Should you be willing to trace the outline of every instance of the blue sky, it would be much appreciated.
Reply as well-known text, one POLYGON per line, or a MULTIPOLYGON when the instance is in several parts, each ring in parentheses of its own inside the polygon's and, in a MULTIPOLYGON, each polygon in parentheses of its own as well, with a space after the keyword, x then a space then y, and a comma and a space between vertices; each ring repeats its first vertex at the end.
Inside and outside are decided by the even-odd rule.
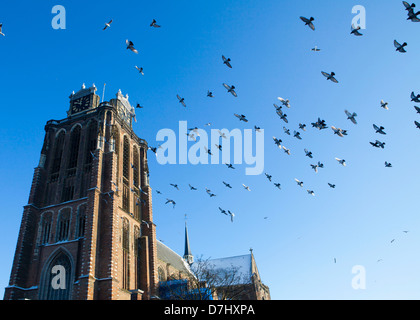
POLYGON ((160 129, 169 128, 177 132, 179 121, 188 121, 188 126, 210 130, 204 124, 211 121, 213 129, 252 129, 255 124, 265 130, 265 169, 283 188, 279 191, 263 176, 245 176, 245 164, 232 171, 222 165, 159 165, 153 153, 149 153, 150 181, 152 188, 164 194, 153 194, 154 221, 157 225, 157 237, 182 256, 184 241, 184 215, 187 213, 191 248, 194 255, 215 258, 247 254, 252 246, 263 282, 270 286, 272 299, 419 299, 420 275, 418 197, 419 130, 414 127, 414 120, 420 121, 409 93, 420 91, 417 66, 420 44, 417 40, 420 24, 409 22, 401 1, 263 1, 90 1, 77 1, 5 2, 0 3, 0 19, 6 36, 0 38, 0 97, 3 122, 0 128, 0 200, 2 204, 2 222, 0 226, 0 288, 7 286, 23 209, 27 202, 34 168, 38 163, 44 135, 44 125, 48 120, 65 118, 71 92, 95 82, 100 96, 106 82, 105 101, 114 98, 119 88, 131 101, 145 106, 137 115, 134 131, 152 145, 157 145, 156 134, 160 129), (366 7, 366 28, 360 38, 349 34, 355 4, 366 7), (51 8, 58 3, 66 8, 66 30, 53 30, 51 8), (345 138, 336 137, 330 129, 319 131, 310 126, 319 117, 350 132, 345 138), (355 290, 352 286, 352 267, 362 265, 366 271, 366 290, 355 290), (291 100, 287 124, 277 117, 273 105, 280 96, 291 100), (301 141, 283 133, 283 126, 296 131, 300 122, 308 125, 301 141), (291 152, 290 157, 273 145, 272 136, 280 137, 291 152), (298 16, 315 17, 316 32, 304 25, 298 16), (218 211, 219 205, 236 213, 234 224, 218 211), (236 85, 238 98, 231 97, 222 86, 223 82, 236 85), (408 43, 406 54, 396 53, 393 40, 408 43), (340 84, 326 81, 320 71, 335 72, 340 84), (125 49, 125 39, 130 39, 139 51, 137 55, 125 49), (358 114, 356 126, 346 119, 345 109, 358 114), (386 142, 385 150, 374 148, 368 143, 377 139, 386 142), (386 128, 386 137, 374 133, 373 122, 386 128), (309 166, 319 160, 326 166, 316 174, 309 166), (232 70, 222 64, 221 54, 232 59, 232 70), (233 113, 245 114, 250 123, 238 122, 233 113), (183 108, 175 97, 177 93, 185 98, 188 108, 183 108), (144 66, 145 77, 139 77, 134 65, 144 66), (165 204, 166 197, 177 201, 175 209, 165 204), (314 160, 305 157, 304 147, 314 152, 314 160), (334 157, 345 158, 348 166, 342 168, 334 157), (156 29, 148 26, 154 18, 163 27, 156 29), (389 103, 390 111, 380 108, 381 98, 389 103), (298 188, 293 178, 304 180, 305 188, 298 188), (114 19, 111 29, 103 30, 104 23, 114 19), (205 192, 206 186, 218 196, 211 198, 205 192), (200 189, 194 192, 188 190, 189 182, 200 189), (205 97, 208 89, 214 92, 214 99, 205 97), (394 168, 384 168, 384 161, 392 162, 394 168), (307 194, 306 188, 315 190, 315 198, 307 194), (222 183, 228 181, 234 188, 227 190, 222 183), (181 190, 174 190, 169 183, 177 183, 181 190), (327 182, 336 183, 336 189, 329 189, 327 182), (322 49, 316 53, 310 51, 315 45, 322 49), (250 186, 251 192, 244 190, 242 183, 250 186))

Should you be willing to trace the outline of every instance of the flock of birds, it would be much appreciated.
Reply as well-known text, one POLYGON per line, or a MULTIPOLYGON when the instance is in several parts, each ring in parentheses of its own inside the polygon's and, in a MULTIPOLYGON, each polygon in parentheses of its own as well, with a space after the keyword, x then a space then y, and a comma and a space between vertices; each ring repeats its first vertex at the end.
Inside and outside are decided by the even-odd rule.
MULTIPOLYGON (((284 107, 290 109, 292 104, 289 99, 278 97, 279 104, 274 103, 275 111, 279 118, 287 124, 289 123, 287 116, 283 109, 284 107)), ((408 16, 407 20, 414 22, 420 22, 418 16, 420 12, 414 13, 415 4, 410 4, 405 1, 402 1, 408 16)), ((273 138, 274 144, 288 155, 291 155, 291 149, 286 147, 281 139, 274 136, 273 138)), ((312 127, 319 130, 324 130, 329 128, 325 120, 318 118, 315 122, 311 123, 312 127)), ((322 76, 328 81, 338 84, 339 82, 334 72, 321 71, 322 76)), ((348 135, 348 131, 331 125, 330 127, 334 135, 342 138, 348 135)), ((299 128, 293 131, 293 137, 302 141, 301 131, 306 131, 307 124, 299 123, 299 128)), ((312 30, 315 31, 314 17, 308 18, 301 16, 302 22, 312 30)), ((234 97, 238 97, 235 86, 226 83, 222 83, 223 87, 234 97)), ((187 133, 188 137, 195 141, 199 135, 197 126, 193 128, 189 128, 187 133)), ((357 126, 357 113, 344 110, 348 120, 357 126)), ((393 41, 397 52, 406 53, 407 42, 401 44, 396 40, 393 41)), ((370 143, 373 148, 384 149, 386 144, 385 142, 376 139, 370 143)), ((385 128, 381 125, 373 124, 374 132, 379 135, 386 135, 385 128)), ((350 34, 356 36, 363 36, 360 26, 356 26, 352 25, 350 34)), ((138 50, 135 47, 133 42, 127 39, 125 48, 137 54, 138 50)), ((219 207, 219 211, 229 217, 233 223, 235 214, 231 211, 219 207)), ((310 166, 317 174, 319 169, 324 168, 324 164, 318 160, 316 164, 310 164, 310 166)), ((227 68, 232 68, 232 60, 222 55, 222 62, 227 68)), ((234 116, 240 121, 248 123, 247 115, 234 113, 234 116)), ((276 188, 281 189, 281 183, 272 181, 272 175, 265 173, 266 178, 273 183, 276 188)), ((178 102, 185 108, 187 105, 184 97, 176 95, 178 102)), ((411 97, 411 101, 420 103, 420 94, 417 95, 412 92, 411 97)), ((346 160, 335 156, 337 163, 345 167, 346 165, 346 160)), ((388 103, 381 99, 380 105, 385 111, 389 109, 388 103)), ((305 147, 304 151, 306 157, 313 159, 313 153, 305 147)), ((165 204, 170 204, 175 208, 176 203, 174 199, 166 198, 165 204)), ((154 18, 150 24, 150 27, 157 28, 161 27, 154 18)), ((210 198, 217 196, 210 189, 205 188, 206 192, 210 198)), ((149 150, 157 155, 157 149, 161 146, 155 147, 149 146, 149 150)), ((135 66, 140 75, 144 75, 144 71, 143 67, 135 66)), ((299 187, 303 188, 304 182, 295 178, 295 181, 299 187)), ((285 135, 292 135, 291 131, 285 126, 283 128, 285 135)), ((113 21, 112 19, 104 26, 103 30, 110 28, 113 21)), ((207 97, 214 98, 213 91, 207 90, 207 97)), ((315 196, 315 191, 311 189, 306 189, 309 195, 315 196)), ((391 168, 392 164, 386 160, 384 164, 386 168, 391 168)), ((333 189, 336 188, 336 184, 328 182, 328 186, 333 189)), ((226 188, 233 188, 229 183, 222 181, 226 188)), ((243 188, 248 191, 252 191, 249 186, 242 184, 243 188)), ((188 188, 192 191, 199 190, 190 184, 188 188)), ((178 184, 171 183, 170 185, 179 191, 178 184)), ((317 52, 322 51, 316 46, 310 50, 317 52)), ((211 149, 205 148, 205 152, 212 156, 211 149)), ((235 169, 232 164, 224 163, 230 169, 235 169)), ((219 130, 220 138, 228 138, 219 130)), ((222 150, 222 144, 215 144, 216 148, 222 150)), ((414 121, 415 125, 420 129, 420 122, 414 121)), ((420 114, 420 107, 415 106, 415 110, 420 114)), ((261 128, 255 125, 254 129, 259 132, 261 128)), ((143 108, 138 102, 136 108, 143 108)), ((163 194, 158 190, 156 190, 157 194, 163 194)), ((1 33, 1 25, 0 23, 0 35, 1 33)), ((210 123, 205 124, 210 126, 210 123)))

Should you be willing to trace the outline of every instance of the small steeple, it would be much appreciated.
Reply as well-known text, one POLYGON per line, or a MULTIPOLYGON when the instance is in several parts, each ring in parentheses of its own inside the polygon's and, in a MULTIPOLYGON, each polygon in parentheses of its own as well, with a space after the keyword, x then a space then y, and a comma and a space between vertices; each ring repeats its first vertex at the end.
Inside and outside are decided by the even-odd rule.
POLYGON ((192 264, 194 259, 190 249, 188 233, 187 224, 186 220, 185 222, 185 246, 183 259, 190 265, 192 264))

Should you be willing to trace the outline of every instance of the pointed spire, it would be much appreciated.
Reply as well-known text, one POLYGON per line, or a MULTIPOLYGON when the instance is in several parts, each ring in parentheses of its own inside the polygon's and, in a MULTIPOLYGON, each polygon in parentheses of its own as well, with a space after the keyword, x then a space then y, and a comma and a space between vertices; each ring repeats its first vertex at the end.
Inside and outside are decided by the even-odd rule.
POLYGON ((186 220, 185 222, 185 244, 184 255, 183 257, 186 262, 190 265, 192 264, 194 259, 190 249, 188 233, 187 224, 186 220))

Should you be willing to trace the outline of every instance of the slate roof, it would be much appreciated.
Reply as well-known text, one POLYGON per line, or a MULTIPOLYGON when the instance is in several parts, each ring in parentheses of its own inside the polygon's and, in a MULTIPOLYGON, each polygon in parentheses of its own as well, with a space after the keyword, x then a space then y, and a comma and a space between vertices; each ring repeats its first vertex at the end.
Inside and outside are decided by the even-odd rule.
POLYGON ((162 261, 166 263, 168 263, 176 269, 180 271, 185 273, 189 273, 191 272, 189 267, 182 257, 161 242, 157 240, 157 258, 162 261))

